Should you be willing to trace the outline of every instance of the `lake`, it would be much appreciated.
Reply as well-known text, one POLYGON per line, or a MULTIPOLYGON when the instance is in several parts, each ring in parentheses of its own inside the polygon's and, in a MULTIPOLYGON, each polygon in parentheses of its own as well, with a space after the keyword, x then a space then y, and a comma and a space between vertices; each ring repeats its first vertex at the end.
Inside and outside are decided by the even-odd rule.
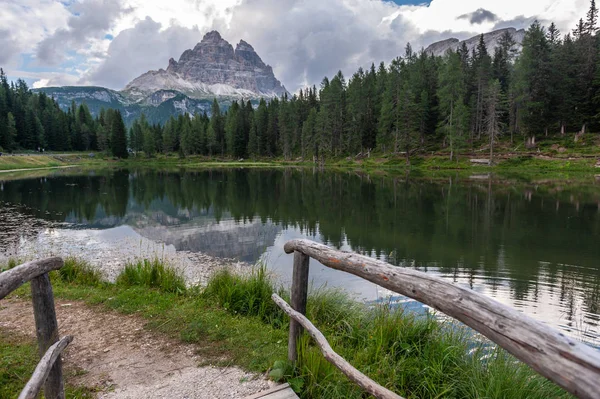
MULTIPOLYGON (((0 247, 9 252, 28 243, 35 245, 54 236, 53 246, 70 242, 65 237, 76 237, 85 244, 96 243, 95 249, 110 251, 109 239, 115 245, 135 247, 135 242, 150 242, 178 251, 201 253, 253 263, 262 259, 285 283, 290 281, 292 256, 283 253, 283 244, 290 239, 302 237, 382 259, 395 265, 413 268, 438 275, 489 296, 594 345, 600 345, 600 184, 594 176, 578 179, 577 183, 552 180, 530 182, 516 179, 504 180, 489 176, 448 176, 436 178, 400 175, 396 176, 301 169, 245 169, 181 170, 134 169, 128 170, 60 171, 44 175, 24 173, 22 177, 0 180, 0 247)), ((314 286, 342 287, 367 300, 383 299, 390 293, 359 278, 326 268, 312 261, 310 274, 314 286)))

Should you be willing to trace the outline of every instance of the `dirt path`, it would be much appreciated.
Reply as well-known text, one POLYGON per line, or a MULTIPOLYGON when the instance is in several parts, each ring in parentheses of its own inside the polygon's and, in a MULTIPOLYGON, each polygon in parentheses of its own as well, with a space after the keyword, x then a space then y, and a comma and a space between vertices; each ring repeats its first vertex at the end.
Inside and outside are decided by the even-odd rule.
MULTIPOLYGON (((140 318, 89 307, 77 301, 56 301, 58 323, 61 336, 73 335, 74 339, 64 355, 65 363, 85 371, 70 379, 71 384, 99 388, 98 398, 112 399, 171 398, 202 399, 239 398, 270 388, 272 384, 261 377, 236 368, 196 367, 203 360, 194 353, 194 346, 184 344, 144 330, 144 322, 140 318)), ((0 328, 32 336, 35 332, 31 303, 17 299, 0 300, 0 328)))

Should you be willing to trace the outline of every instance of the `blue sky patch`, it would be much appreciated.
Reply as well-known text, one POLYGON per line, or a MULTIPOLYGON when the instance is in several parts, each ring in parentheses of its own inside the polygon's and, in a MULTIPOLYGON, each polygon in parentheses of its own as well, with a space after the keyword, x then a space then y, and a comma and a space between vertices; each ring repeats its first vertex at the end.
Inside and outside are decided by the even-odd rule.
POLYGON ((425 5, 429 6, 432 0, 383 0, 386 1, 392 2, 399 5, 425 5))

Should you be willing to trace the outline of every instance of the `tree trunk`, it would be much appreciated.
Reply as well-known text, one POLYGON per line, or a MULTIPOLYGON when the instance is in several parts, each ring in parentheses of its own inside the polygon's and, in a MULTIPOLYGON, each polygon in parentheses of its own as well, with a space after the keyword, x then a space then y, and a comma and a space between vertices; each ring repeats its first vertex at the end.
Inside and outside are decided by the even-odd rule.
POLYGON ((492 165, 493 163, 493 142, 494 144, 493 135, 494 134, 490 135, 490 154, 489 165, 492 165))

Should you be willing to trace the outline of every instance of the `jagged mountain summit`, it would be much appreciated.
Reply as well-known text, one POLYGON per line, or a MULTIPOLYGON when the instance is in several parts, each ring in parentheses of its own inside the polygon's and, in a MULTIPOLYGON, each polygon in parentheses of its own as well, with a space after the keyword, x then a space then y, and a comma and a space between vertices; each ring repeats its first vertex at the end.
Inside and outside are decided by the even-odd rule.
POLYGON ((264 63, 251 45, 242 40, 237 45, 235 49, 216 31, 211 31, 204 36, 201 42, 194 47, 183 52, 178 61, 171 58, 167 69, 162 69, 145 73, 131 81, 121 92, 136 101, 143 101, 156 92, 163 90, 180 92, 191 98, 200 99, 211 99, 215 97, 246 98, 270 98, 279 97, 288 91, 274 75, 272 68, 264 63))
MULTIPOLYGON (((466 44, 469 51, 470 52, 477 47, 481 35, 477 35, 469 39, 462 41, 456 38, 452 38, 433 43, 425 49, 425 52, 437 56, 442 56, 449 50, 456 50, 464 43, 466 44)), ((514 28, 506 28, 483 34, 484 39, 489 53, 493 55, 495 48, 499 46, 499 42, 501 38, 506 32, 510 33, 516 44, 514 48, 516 51, 520 53, 525 33, 525 29, 517 30, 514 28)))

